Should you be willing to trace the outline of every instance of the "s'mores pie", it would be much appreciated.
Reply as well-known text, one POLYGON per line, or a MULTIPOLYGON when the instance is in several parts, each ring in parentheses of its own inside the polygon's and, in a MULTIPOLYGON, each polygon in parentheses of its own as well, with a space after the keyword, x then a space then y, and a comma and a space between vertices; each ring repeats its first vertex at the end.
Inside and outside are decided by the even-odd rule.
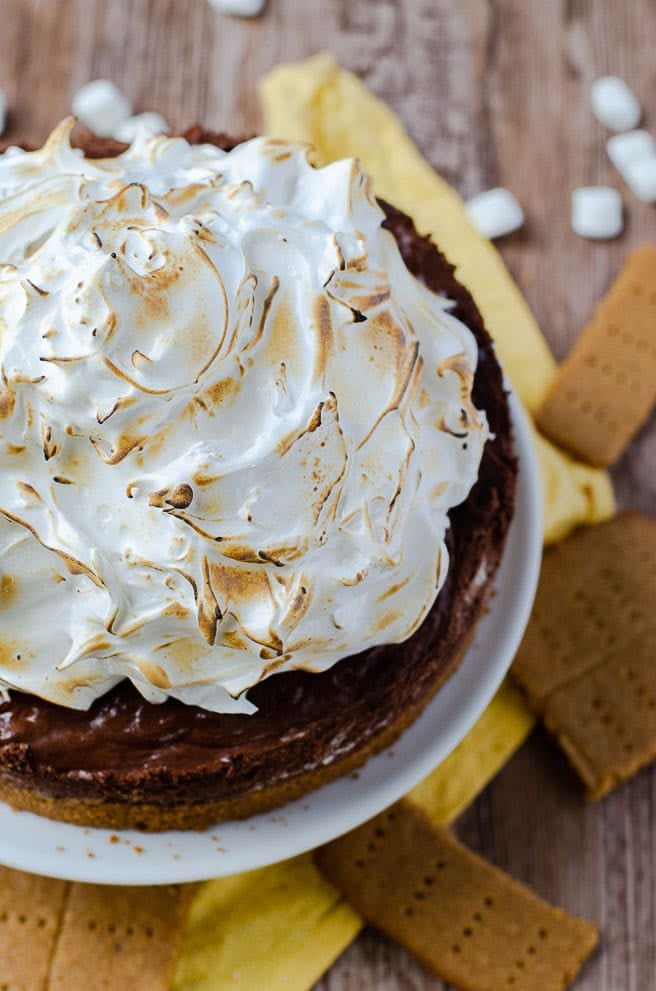
POLYGON ((437 248, 400 211, 376 200, 370 179, 354 159, 315 169, 305 147, 258 137, 238 145, 195 127, 182 138, 138 136, 129 148, 87 138, 82 149, 71 148, 69 119, 35 152, 11 148, 0 159, 0 797, 19 808, 82 824, 150 829, 194 828, 272 808, 350 770, 393 741, 419 713, 458 663, 490 593, 513 511, 516 465, 503 377, 475 304, 437 248))

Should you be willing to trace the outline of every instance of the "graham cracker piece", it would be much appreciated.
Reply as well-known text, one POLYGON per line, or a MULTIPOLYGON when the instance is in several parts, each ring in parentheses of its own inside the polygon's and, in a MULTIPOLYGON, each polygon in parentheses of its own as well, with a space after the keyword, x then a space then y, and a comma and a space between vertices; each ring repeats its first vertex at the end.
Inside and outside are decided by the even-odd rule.
POLYGON ((452 836, 405 800, 357 829, 321 848, 314 854, 319 867, 365 919, 401 943, 437 976, 465 991, 537 991, 563 991, 597 943, 596 927, 542 901, 535 894, 459 844, 452 836))
POLYGON ((69 883, 0 867, 0 990, 5 991, 45 991, 51 957, 57 936, 69 883))
POLYGON ((656 520, 634 512, 625 512, 604 523, 579 529, 564 541, 545 552, 537 595, 526 632, 512 668, 512 674, 525 691, 535 711, 543 712, 551 695, 614 655, 630 642, 641 638, 648 642, 656 633, 656 520))
POLYGON ((549 698, 544 716, 546 726, 555 735, 570 761, 586 786, 588 797, 594 800, 599 799, 656 758, 656 665, 654 655, 653 637, 638 635, 605 658, 602 663, 556 692, 549 698))
POLYGON ((570 354, 561 367, 557 378, 543 405, 536 414, 536 422, 545 435, 592 465, 607 466, 616 461, 632 437, 646 420, 656 400, 656 244, 646 244, 629 255, 621 271, 605 297, 599 304, 589 324, 583 329, 570 354))
POLYGON ((170 986, 191 896, 196 886, 111 887, 99 885, 73 884, 71 889, 51 967, 48 991, 70 991, 74 988, 96 991, 137 988, 141 991, 168 991, 170 986))

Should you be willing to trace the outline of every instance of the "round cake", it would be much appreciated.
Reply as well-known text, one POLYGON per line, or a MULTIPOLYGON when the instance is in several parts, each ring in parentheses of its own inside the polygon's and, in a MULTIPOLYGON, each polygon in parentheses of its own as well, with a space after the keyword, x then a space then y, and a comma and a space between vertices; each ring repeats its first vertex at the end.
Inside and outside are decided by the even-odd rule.
POLYGON ((0 158, 1 566, 0 797, 15 806, 79 824, 148 829, 195 828, 273 808, 351 770, 398 737, 458 664, 491 592, 513 511, 516 465, 501 370, 475 304, 437 248, 399 210, 374 198, 369 179, 352 159, 315 169, 303 147, 260 138, 238 144, 197 127, 178 138, 140 136, 129 148, 89 136, 74 150, 66 121, 37 152, 11 149, 0 158))

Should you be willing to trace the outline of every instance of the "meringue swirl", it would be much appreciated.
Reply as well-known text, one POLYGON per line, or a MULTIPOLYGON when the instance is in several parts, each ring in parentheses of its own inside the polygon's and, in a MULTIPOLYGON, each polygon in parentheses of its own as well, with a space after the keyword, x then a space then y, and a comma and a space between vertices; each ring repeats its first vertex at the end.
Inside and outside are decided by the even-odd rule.
POLYGON ((17 689, 81 710, 126 677, 152 703, 174 698, 215 711, 251 713, 247 689, 275 672, 298 668, 317 672, 366 647, 407 639, 426 617, 449 567, 444 540, 449 509, 465 499, 476 478, 488 425, 470 399, 478 349, 470 331, 449 313, 450 303, 427 290, 408 272, 357 160, 313 168, 306 147, 258 137, 228 152, 176 138, 141 136, 116 159, 89 160, 70 146, 71 119, 63 122, 39 151, 8 150, 0 159, 0 549, 0 694, 17 689))

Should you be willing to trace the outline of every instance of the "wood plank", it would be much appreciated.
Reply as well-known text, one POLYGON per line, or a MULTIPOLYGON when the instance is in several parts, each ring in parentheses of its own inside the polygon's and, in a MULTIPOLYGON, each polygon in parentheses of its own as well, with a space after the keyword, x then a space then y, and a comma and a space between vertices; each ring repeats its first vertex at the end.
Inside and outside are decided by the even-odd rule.
MULTIPOLYGON (((239 134, 253 132, 260 122, 254 81, 273 64, 329 48, 398 112, 424 153, 466 196, 497 183, 509 186, 527 207, 528 227, 499 244, 504 257, 528 297, 558 358, 564 355, 629 248, 655 235, 653 209, 632 198, 603 152, 606 133, 589 111, 587 92, 593 77, 611 71, 628 78, 646 107, 645 125, 656 131, 656 108, 652 105, 656 18, 652 0, 633 0, 627 4, 572 0, 330 0, 318 4, 271 0, 266 16, 253 22, 221 17, 200 0, 4 0, 0 49, 0 84, 8 93, 12 114, 8 137, 42 140, 54 122, 67 112, 76 87, 100 74, 115 79, 141 109, 159 109, 177 129, 196 119, 239 134), (621 189, 627 209, 627 231, 617 242, 600 245, 578 239, 569 229, 570 188, 587 183, 607 183, 621 189)), ((642 991, 653 984, 656 962, 656 770, 651 769, 597 807, 585 805, 564 761, 538 732, 459 822, 460 838, 546 898, 599 923, 607 935, 602 953, 587 967, 576 985, 577 991, 642 991)), ((368 930, 317 986, 317 991, 387 991, 443 988, 397 947, 368 930)), ((613 472, 620 501, 653 512, 656 505, 656 420, 652 418, 613 472)))

